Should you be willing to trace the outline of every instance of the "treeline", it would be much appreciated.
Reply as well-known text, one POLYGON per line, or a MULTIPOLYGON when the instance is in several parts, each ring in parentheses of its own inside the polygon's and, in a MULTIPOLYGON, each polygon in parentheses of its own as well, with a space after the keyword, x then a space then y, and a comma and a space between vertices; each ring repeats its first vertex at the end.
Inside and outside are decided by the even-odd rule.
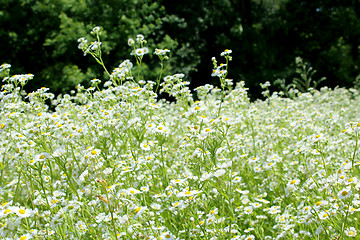
MULTIPOLYGON (((101 67, 89 56, 84 57, 82 53, 77 47, 77 39, 84 36, 90 38, 89 31, 95 26, 100 26, 102 31, 102 39, 103 59, 110 70, 117 67, 121 61, 131 57, 127 39, 141 33, 149 40, 147 46, 151 52, 156 48, 167 48, 171 50, 170 59, 165 66, 165 74, 185 73, 193 88, 206 83, 217 84, 216 80, 211 77, 212 63, 210 59, 228 48, 232 50, 233 60, 229 65, 230 72, 229 77, 237 81, 243 80, 250 89, 251 96, 255 98, 260 96, 259 83, 281 79, 288 84, 297 76, 295 58, 300 55, 309 66, 318 71, 311 77, 316 78, 327 77, 320 85, 350 87, 359 86, 360 46, 360 0, 200 0, 166 1, 162 0, 0 0, 0 63, 10 63, 12 67, 11 74, 32 73, 36 76, 29 84, 30 90, 45 86, 58 93, 67 91, 79 83, 85 84, 95 77, 103 80, 107 78, 101 67)), ((156 56, 146 55, 144 61, 143 76, 145 80, 156 78, 161 66, 156 56)))

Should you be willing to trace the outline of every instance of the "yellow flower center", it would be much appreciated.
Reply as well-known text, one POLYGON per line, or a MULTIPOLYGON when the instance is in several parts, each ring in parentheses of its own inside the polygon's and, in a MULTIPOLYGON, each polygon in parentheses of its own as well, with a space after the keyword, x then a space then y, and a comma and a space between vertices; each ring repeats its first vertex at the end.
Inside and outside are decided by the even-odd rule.
POLYGON ((135 209, 135 213, 138 213, 141 209, 143 207, 139 207, 135 209))
POLYGON ((25 214, 25 210, 24 209, 20 209, 19 212, 21 214, 25 214))

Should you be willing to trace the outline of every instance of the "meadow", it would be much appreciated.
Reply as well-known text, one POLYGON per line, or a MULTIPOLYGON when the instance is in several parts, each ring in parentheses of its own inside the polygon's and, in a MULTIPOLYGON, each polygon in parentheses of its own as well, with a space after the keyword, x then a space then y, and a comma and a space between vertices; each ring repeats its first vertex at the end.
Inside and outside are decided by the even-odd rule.
MULTIPOLYGON (((0 239, 142 239, 146 240, 185 239, 358 239, 360 202, 359 157, 358 153, 360 128, 360 93, 355 89, 334 88, 309 89, 305 94, 291 87, 287 92, 268 92, 269 83, 263 83, 265 100, 250 101, 244 83, 226 78, 232 58, 230 49, 222 52, 218 62, 214 57, 212 76, 220 80, 220 88, 209 85, 200 86, 192 92, 180 72, 151 81, 140 80, 142 57, 150 53, 142 34, 128 41, 134 61, 126 60, 110 73, 106 68, 101 57, 100 27, 92 30, 95 41, 79 38, 79 47, 84 53, 93 56, 109 75, 109 81, 91 80, 92 87, 77 86, 76 90, 64 95, 55 96, 46 87, 26 94, 22 87, 35 76, 31 74, 9 75, 10 64, 1 64, 0 73, 5 75, 0 95, 0 239), (171 96, 174 102, 159 98, 159 93, 171 96)), ((158 56, 162 68, 168 58, 169 49, 155 49, 154 54, 158 56)))

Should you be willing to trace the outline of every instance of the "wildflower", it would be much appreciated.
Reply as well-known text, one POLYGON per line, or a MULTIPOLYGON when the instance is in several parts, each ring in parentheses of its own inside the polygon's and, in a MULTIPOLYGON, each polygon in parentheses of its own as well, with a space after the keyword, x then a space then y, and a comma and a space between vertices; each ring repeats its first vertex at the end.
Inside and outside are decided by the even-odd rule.
POLYGON ((101 81, 101 80, 95 78, 91 80, 91 83, 96 85, 102 82, 101 81))
POLYGON ((5 131, 6 125, 6 123, 0 123, 0 133, 3 131, 5 131))
POLYGON ((249 204, 255 208, 259 208, 263 205, 260 203, 254 202, 256 203, 253 203, 249 204))
MULTIPOLYGON (((40 153, 36 155, 35 154, 34 161, 35 162, 41 162, 46 160, 49 156, 49 154, 44 152, 45 153, 40 153)), ((31 161, 30 162, 31 164, 31 161)))
POLYGON ((247 233, 251 231, 254 231, 255 229, 251 227, 252 228, 248 228, 243 231, 246 233, 247 233))
POLYGON ((130 46, 134 45, 135 41, 131 38, 129 38, 128 41, 128 45, 130 46))
POLYGON ((347 228, 345 231, 345 234, 350 237, 355 237, 357 234, 357 232, 355 228, 353 227, 349 227, 351 228, 347 228))
POLYGON ((159 239, 164 240, 175 240, 175 237, 171 234, 172 233, 168 231, 163 233, 162 233, 159 238, 159 239))
POLYGON ((237 176, 233 178, 232 182, 234 183, 238 183, 242 181, 242 177, 238 176, 237 176))
POLYGON ((17 239, 19 240, 26 240, 31 239, 34 237, 32 235, 28 233, 28 234, 22 235, 17 239))
POLYGON ((97 41, 93 41, 95 42, 92 42, 88 48, 87 52, 89 52, 89 49, 93 51, 94 51, 100 47, 102 43, 97 41))
POLYGON ((226 172, 226 170, 222 169, 220 169, 216 171, 212 174, 214 175, 212 176, 219 177, 225 174, 226 172))
POLYGON ((246 240, 254 240, 255 238, 255 236, 253 235, 248 235, 246 236, 244 236, 246 237, 242 239, 246 240))
POLYGON ((140 145, 141 149, 143 149, 145 151, 149 151, 151 149, 150 146, 152 144, 146 141, 143 141, 140 145))
POLYGON ((140 190, 143 192, 148 192, 149 191, 149 187, 147 186, 144 186, 140 187, 140 190))
POLYGON ((136 219, 140 216, 145 212, 146 209, 147 211, 147 207, 139 206, 140 207, 136 207, 134 210, 135 214, 134 219, 136 219))
POLYGON ((327 205, 328 203, 328 201, 324 201, 326 200, 322 201, 318 201, 316 202, 314 207, 315 209, 319 209, 323 206, 327 205))
POLYGON ((142 43, 144 40, 144 36, 142 34, 138 34, 136 40, 138 43, 142 43))
POLYGON ((244 209, 244 213, 248 215, 252 213, 253 211, 253 207, 251 206, 246 206, 244 209))
POLYGON ((225 48, 224 52, 221 53, 220 56, 226 56, 231 54, 232 52, 232 50, 226 49, 225 48))
POLYGON ((152 203, 150 206, 152 209, 157 210, 157 211, 161 209, 161 205, 157 203, 152 203))
POLYGON ((149 52, 149 51, 147 47, 142 47, 144 48, 138 48, 132 51, 131 54, 131 55, 135 55, 139 57, 142 57, 149 52))
POLYGON ((214 77, 221 77, 227 74, 227 70, 223 69, 222 70, 220 66, 219 68, 213 70, 211 76, 214 77))
POLYGON ((127 193, 130 195, 138 194, 142 192, 137 189, 130 187, 132 188, 127 189, 127 193))
POLYGON ((33 216, 34 215, 34 211, 33 211, 29 209, 21 208, 17 207, 13 207, 12 211, 19 217, 22 218, 26 218, 30 216, 33 216))
POLYGON ((155 50, 154 54, 157 55, 161 55, 159 56, 165 55, 171 51, 167 49, 155 49, 155 50))
POLYGON ((11 65, 9 64, 2 64, 0 67, 0 74, 3 70, 11 68, 11 65))
POLYGON ((337 195, 339 199, 345 199, 349 197, 350 195, 351 197, 352 191, 350 187, 348 187, 343 189, 337 194, 339 195, 337 195))
POLYGON ((1 218, 8 215, 8 214, 13 213, 13 211, 11 207, 3 209, 0 211, 0 216, 1 218))
MULTIPOLYGON (((359 182, 358 178, 356 177, 350 177, 352 178, 348 178, 345 182, 346 185, 353 184, 355 184, 359 182)), ((350 162, 349 164, 351 165, 350 162)))
POLYGON ((300 180, 298 179, 294 179, 290 181, 289 181, 287 185, 290 186, 295 186, 299 184, 300 182, 300 180))
POLYGON ((97 26, 93 28, 91 32, 91 34, 98 34, 100 32, 100 28, 101 27, 97 26))
POLYGON ((95 149, 91 147, 89 147, 86 149, 88 153, 85 157, 86 158, 90 157, 95 158, 99 156, 101 152, 101 150, 99 149, 95 149))
POLYGON ((329 218, 329 213, 324 211, 323 211, 319 213, 319 218, 322 220, 329 218))
POLYGON ((195 190, 189 191, 190 190, 186 190, 184 191, 183 191, 177 194, 177 197, 189 197, 194 196, 202 192, 202 191, 195 190))
POLYGON ((77 229, 79 229, 81 234, 85 234, 88 229, 86 224, 82 221, 78 221, 75 225, 77 229))

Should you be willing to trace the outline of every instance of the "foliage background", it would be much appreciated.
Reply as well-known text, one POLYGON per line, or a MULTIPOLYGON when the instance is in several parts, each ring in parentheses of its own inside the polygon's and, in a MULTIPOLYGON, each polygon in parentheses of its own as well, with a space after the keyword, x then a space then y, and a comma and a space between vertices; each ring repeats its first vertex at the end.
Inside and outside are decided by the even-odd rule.
MULTIPOLYGON (((109 69, 117 67, 121 61, 131 57, 127 39, 140 33, 145 35, 151 52, 156 48, 167 48, 172 50, 170 60, 166 65, 165 74, 185 73, 193 88, 208 83, 217 84, 216 79, 211 78, 211 57, 216 56, 226 48, 233 49, 233 62, 231 62, 229 77, 237 81, 244 80, 253 99, 260 96, 258 84, 267 81, 273 82, 278 78, 283 78, 289 84, 296 75, 295 57, 302 56, 316 71, 315 78, 328 77, 321 85, 349 87, 360 85, 356 81, 359 74, 360 32, 360 0, 314 0, 184 0, 180 3, 176 1, 150 0, 0 0, 0 62, 12 64, 12 73, 34 73, 36 78, 27 85, 29 91, 43 86, 50 87, 54 93, 66 92, 79 83, 86 84, 92 78, 106 79, 102 69, 92 58, 83 56, 81 51, 77 49, 77 38, 84 36, 90 37, 88 32, 95 26, 102 26, 103 58, 109 69)), ((160 68, 158 59, 148 54, 143 61, 147 63, 144 74, 145 79, 155 79, 160 68)))

